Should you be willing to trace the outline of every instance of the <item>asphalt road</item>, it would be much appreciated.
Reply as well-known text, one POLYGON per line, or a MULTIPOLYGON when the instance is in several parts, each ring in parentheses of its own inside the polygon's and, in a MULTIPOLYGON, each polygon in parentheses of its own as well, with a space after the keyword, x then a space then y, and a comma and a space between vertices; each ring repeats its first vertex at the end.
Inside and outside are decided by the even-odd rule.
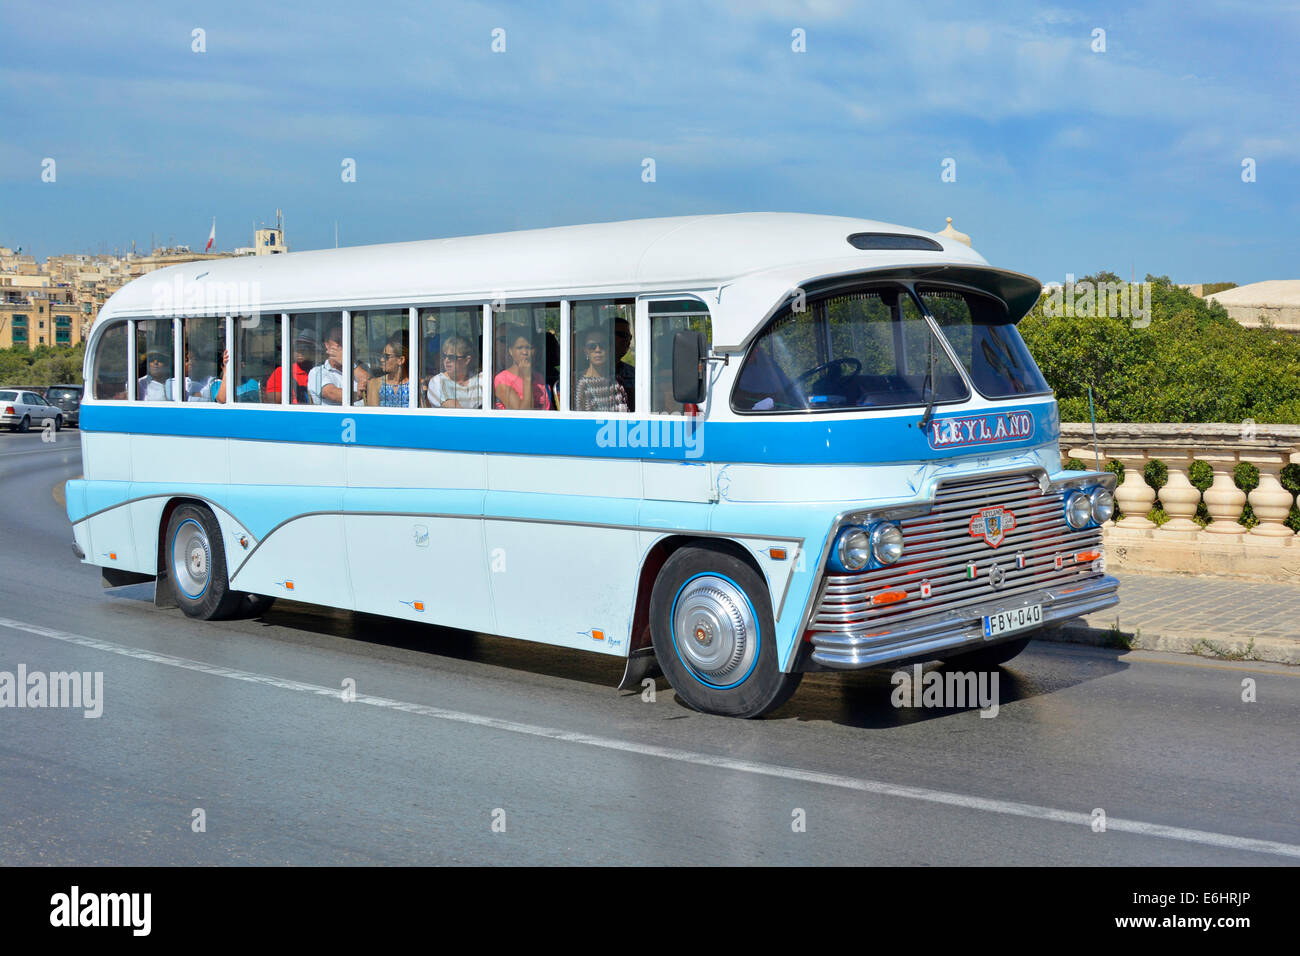
POLYGON ((977 709, 894 708, 888 673, 809 676, 791 702, 765 720, 745 722, 701 715, 684 708, 661 679, 653 702, 615 689, 622 667, 605 657, 282 602, 258 620, 200 624, 151 604, 152 585, 104 592, 96 569, 77 563, 61 502, 62 482, 81 473, 78 432, 67 429, 50 445, 38 435, 0 434, 0 670, 103 672, 103 716, 88 720, 80 710, 0 708, 0 862, 7 864, 812 864, 1295 865, 1300 858, 1300 674, 1286 667, 1038 643, 1000 671, 998 715, 983 719, 977 709), (1242 702, 1244 679, 1255 681, 1256 702, 1242 702), (341 699, 347 680, 355 681, 356 701, 341 699))

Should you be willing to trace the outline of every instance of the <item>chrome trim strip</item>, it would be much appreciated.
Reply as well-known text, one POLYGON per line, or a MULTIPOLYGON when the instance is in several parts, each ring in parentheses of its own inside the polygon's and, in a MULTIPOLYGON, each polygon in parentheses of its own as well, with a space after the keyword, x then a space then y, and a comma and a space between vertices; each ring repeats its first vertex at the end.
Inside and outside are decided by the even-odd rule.
MULTIPOLYGON (((832 669, 859 669, 934 653, 975 648, 1002 641, 985 641, 982 632, 982 618, 991 613, 1034 604, 1043 604, 1043 626, 1111 607, 1118 603, 1118 580, 1112 576, 1104 576, 1077 587, 1054 587, 1025 593, 1010 600, 988 601, 961 609, 941 612, 906 629, 885 634, 866 633, 867 629, 841 634, 815 632, 812 636, 814 662, 832 669)), ((1006 635, 1008 641, 1034 632, 1028 630, 1006 635)))
POLYGON ((674 528, 668 529, 657 527, 549 519, 473 514, 441 513, 410 511, 356 511, 327 510, 308 512, 291 517, 274 526, 250 552, 231 577, 231 580, 264 543, 278 530, 293 521, 312 516, 410 517, 439 518, 555 525, 656 533, 664 536, 678 535, 724 539, 752 539, 802 543, 804 539, 772 535, 716 532, 674 528))

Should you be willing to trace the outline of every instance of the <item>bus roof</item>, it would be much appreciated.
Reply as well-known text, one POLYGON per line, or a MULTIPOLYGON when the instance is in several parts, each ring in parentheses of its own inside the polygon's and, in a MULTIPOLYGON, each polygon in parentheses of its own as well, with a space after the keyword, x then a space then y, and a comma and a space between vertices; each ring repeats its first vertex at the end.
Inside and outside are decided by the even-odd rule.
MULTIPOLYGON (((190 262, 149 273, 123 287, 105 304, 104 315, 144 317, 159 312, 159 287, 165 287, 166 314, 180 314, 169 303, 182 300, 193 283, 248 286, 256 309, 269 312, 477 300, 491 298, 536 299, 605 294, 622 295, 748 286, 764 297, 770 288, 839 274, 909 266, 919 269, 958 267, 962 271, 989 270, 985 260, 966 245, 935 233, 871 220, 791 213, 743 213, 634 220, 473 236, 190 262), (861 232, 930 239, 927 249, 858 249, 848 239, 861 232), (741 280, 763 277, 758 284, 741 280)), ((757 317, 750 313, 747 328, 714 329, 717 342, 740 341, 757 317)), ((754 294, 731 296, 751 307, 754 294)))

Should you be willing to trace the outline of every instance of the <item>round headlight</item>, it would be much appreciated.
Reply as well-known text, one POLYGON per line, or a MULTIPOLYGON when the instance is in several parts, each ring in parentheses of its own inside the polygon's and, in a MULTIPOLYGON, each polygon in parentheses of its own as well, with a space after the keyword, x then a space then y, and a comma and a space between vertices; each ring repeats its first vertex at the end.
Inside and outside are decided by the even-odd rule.
POLYGON ((1073 492, 1066 502, 1065 514, 1066 520, 1070 527, 1076 530, 1082 529, 1088 525, 1092 519, 1091 500, 1088 495, 1082 492, 1073 492))
POLYGON ((838 546, 838 556, 840 563, 846 570, 853 571, 863 570, 870 562, 870 539, 866 531, 861 528, 850 528, 840 535, 838 546))
POLYGON ((878 562, 886 565, 895 563, 902 556, 904 548, 904 536, 897 525, 886 523, 882 523, 875 526, 871 534, 871 548, 878 562))
POLYGON ((1102 524, 1110 519, 1114 513, 1114 499, 1112 493, 1103 487, 1098 487, 1092 491, 1090 496, 1091 514, 1094 521, 1098 524, 1102 524))

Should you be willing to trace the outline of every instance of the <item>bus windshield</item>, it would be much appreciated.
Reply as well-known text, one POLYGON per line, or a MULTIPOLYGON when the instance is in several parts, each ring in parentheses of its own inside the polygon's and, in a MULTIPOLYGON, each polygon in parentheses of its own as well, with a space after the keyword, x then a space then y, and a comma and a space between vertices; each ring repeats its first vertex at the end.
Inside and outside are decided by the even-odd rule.
POLYGON ((752 413, 920 406, 963 401, 969 397, 967 385, 930 327, 915 299, 904 288, 890 285, 810 301, 801 312, 793 307, 777 317, 755 342, 740 373, 732 402, 735 411, 752 413))
POLYGON ((916 290, 927 311, 934 317, 977 390, 988 399, 1048 393, 1050 389, 1002 302, 991 297, 961 290, 921 285, 916 290))

